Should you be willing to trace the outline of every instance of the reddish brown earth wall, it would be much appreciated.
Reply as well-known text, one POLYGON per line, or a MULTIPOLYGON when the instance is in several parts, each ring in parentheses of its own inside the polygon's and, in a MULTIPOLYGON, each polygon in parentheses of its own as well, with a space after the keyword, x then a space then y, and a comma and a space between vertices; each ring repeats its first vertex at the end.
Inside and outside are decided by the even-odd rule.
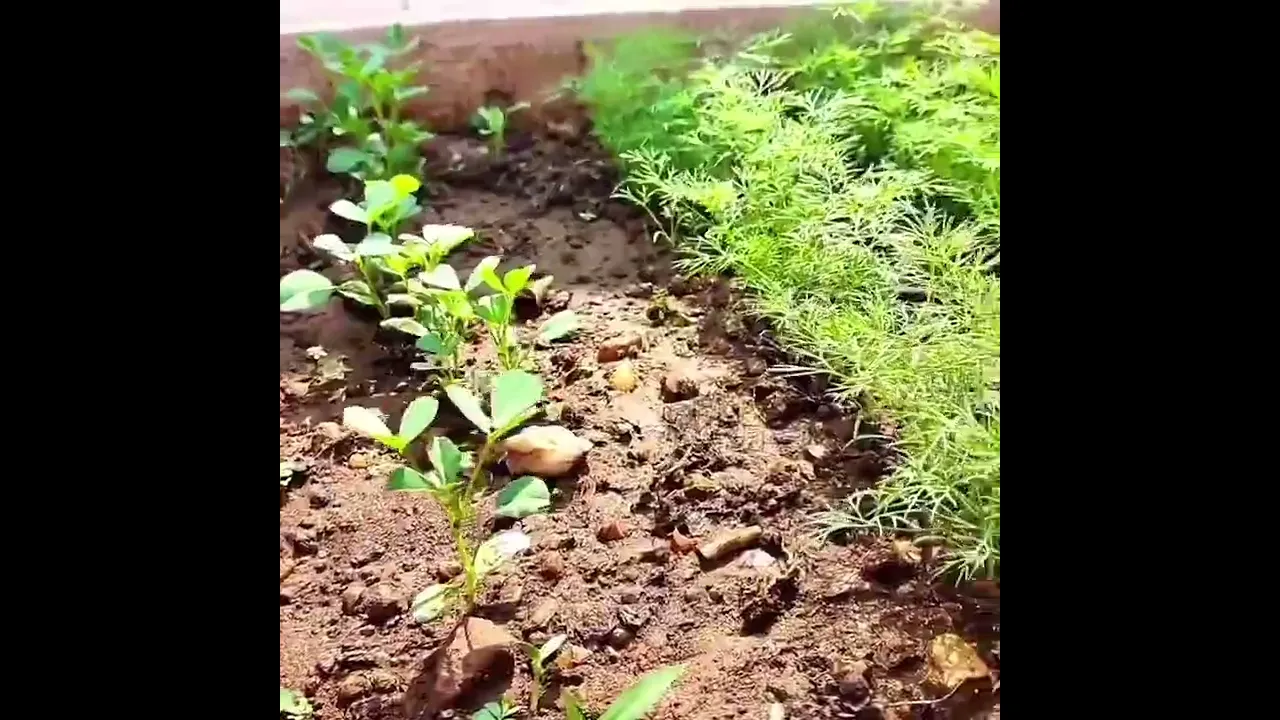
MULTIPOLYGON (((416 59, 423 61, 422 79, 432 90, 408 110, 411 114, 426 120, 433 130, 444 132, 461 130, 475 109, 494 96, 535 104, 533 118, 540 121, 565 119, 574 111, 564 103, 547 102, 565 78, 580 74, 586 69, 584 43, 605 40, 648 27, 668 27, 741 36, 775 27, 812 10, 811 7, 773 7, 704 9, 665 13, 635 13, 561 17, 521 18, 434 23, 409 26, 410 32, 423 38, 416 59)), ((280 38, 281 90, 301 86, 321 91, 326 88, 322 71, 296 44, 297 34, 283 34, 280 38)), ((966 19, 977 27, 999 33, 999 0, 992 0, 966 19)), ((349 41, 364 42, 379 38, 386 31, 382 26, 337 32, 349 41)), ((281 99, 281 121, 287 125, 296 113, 289 100, 281 99)))

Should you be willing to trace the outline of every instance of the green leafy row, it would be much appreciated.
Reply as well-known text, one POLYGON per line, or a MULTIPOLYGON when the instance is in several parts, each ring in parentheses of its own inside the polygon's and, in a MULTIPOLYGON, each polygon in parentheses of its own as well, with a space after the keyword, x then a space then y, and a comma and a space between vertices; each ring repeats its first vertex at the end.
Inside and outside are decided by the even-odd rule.
POLYGON ((600 140, 619 155, 627 172, 619 194, 649 209, 685 250, 681 263, 687 272, 732 275, 746 288, 754 310, 771 321, 776 337, 808 365, 831 375, 845 399, 860 408, 864 439, 888 440, 903 456, 890 478, 820 519, 826 532, 848 530, 904 533, 944 547, 942 567, 962 579, 999 573, 999 40, 922 13, 865 2, 798 31, 757 36, 737 53, 695 59, 697 44, 678 37, 662 43, 649 35, 619 42, 610 53, 597 53, 590 74, 573 84, 590 107, 600 140))

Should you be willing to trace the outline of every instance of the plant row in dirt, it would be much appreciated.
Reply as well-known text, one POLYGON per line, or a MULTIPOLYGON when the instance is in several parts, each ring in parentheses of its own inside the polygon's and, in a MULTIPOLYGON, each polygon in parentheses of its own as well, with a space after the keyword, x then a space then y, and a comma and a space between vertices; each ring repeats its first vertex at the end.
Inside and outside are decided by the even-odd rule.
POLYGON ((691 273, 731 275, 743 286, 752 309, 768 320, 781 343, 801 359, 794 373, 825 372, 840 395, 859 412, 859 442, 891 447, 899 458, 890 477, 816 520, 827 534, 869 531, 909 536, 922 546, 940 547, 941 569, 960 580, 999 574, 999 39, 938 18, 936 8, 914 9, 863 2, 788 33, 776 32, 754 38, 736 52, 716 52, 688 37, 650 32, 621 40, 608 51, 594 50, 592 71, 571 85, 591 110, 596 135, 616 154, 626 173, 619 194, 648 209, 683 251, 682 268, 691 273))
MULTIPOLYGON (((544 381, 530 369, 532 345, 552 343, 577 331, 580 319, 568 309, 550 316, 530 335, 516 319, 517 299, 527 296, 540 304, 553 278, 528 265, 499 271, 501 256, 485 257, 464 280, 446 259, 476 235, 471 229, 452 225, 422 225, 416 233, 403 232, 422 213, 419 147, 430 133, 402 116, 403 103, 427 90, 413 84, 419 69, 413 63, 395 71, 388 64, 417 47, 395 26, 384 43, 352 47, 333 38, 305 37, 298 42, 334 76, 337 91, 330 106, 310 91, 294 90, 288 95, 313 106, 296 129, 282 131, 282 146, 317 147, 327 152, 327 171, 351 175, 363 183, 362 198, 332 202, 330 212, 351 224, 353 243, 334 233, 313 237, 311 247, 329 257, 336 280, 309 268, 293 271, 280 280, 281 313, 319 312, 332 308, 334 296, 377 311, 381 326, 412 338, 423 359, 412 367, 428 374, 438 392, 409 401, 394 432, 377 409, 358 406, 345 407, 343 425, 395 453, 401 462, 386 478, 387 490, 422 494, 438 503, 448 519, 455 558, 463 570, 454 580, 425 588, 412 599, 412 616, 419 624, 434 622, 454 610, 466 616, 475 610, 487 577, 499 566, 530 548, 530 538, 518 529, 488 535, 481 506, 491 501, 493 515, 516 519, 547 511, 552 501, 546 479, 569 474, 591 445, 560 425, 526 425, 543 413, 544 381), (494 347, 497 365, 464 371, 464 351, 482 336, 494 347), (474 427, 462 432, 437 424, 443 401, 474 427), (491 495, 494 468, 501 462, 515 477, 491 495)), ((635 720, 651 711, 684 670, 683 666, 670 666, 643 677, 600 716, 600 720, 635 720)), ((552 667, 547 663, 568 637, 560 635, 539 646, 527 646, 534 683, 529 704, 534 715, 552 667)), ((505 148, 506 112, 484 107, 477 114, 477 132, 489 139, 495 156, 505 148)), ((311 714, 305 697, 282 687, 280 713, 294 718, 311 714)), ((505 699, 481 708, 475 719, 513 718, 517 709, 505 699)), ((564 698, 566 719, 583 720, 588 712, 570 692, 564 698)))

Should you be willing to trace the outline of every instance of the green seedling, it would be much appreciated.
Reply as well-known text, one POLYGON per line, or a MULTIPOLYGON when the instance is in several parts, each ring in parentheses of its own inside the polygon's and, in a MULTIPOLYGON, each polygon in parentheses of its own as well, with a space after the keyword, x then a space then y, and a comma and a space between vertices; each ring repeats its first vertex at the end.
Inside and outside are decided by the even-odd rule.
POLYGON ((422 162, 418 147, 433 135, 414 122, 401 119, 403 104, 408 100, 426 93, 428 87, 412 85, 419 72, 421 63, 411 63, 398 70, 388 66, 392 61, 413 51, 419 45, 419 38, 406 39, 402 26, 398 24, 391 27, 384 42, 351 46, 329 35, 302 36, 298 42, 300 47, 319 60, 330 75, 336 89, 332 105, 326 106, 317 94, 305 89, 292 89, 285 95, 309 108, 287 140, 283 131, 281 144, 303 145, 340 137, 348 142, 330 151, 325 165, 330 172, 349 174, 360 179, 384 179, 399 173, 421 174, 422 162))
POLYGON ((407 266, 419 266, 422 270, 415 278, 407 278, 408 267, 400 273, 405 279, 405 293, 396 293, 389 297, 389 303, 409 305, 415 309, 414 318, 395 318, 383 321, 383 325, 404 331, 417 337, 416 346, 430 357, 429 363, 414 363, 414 369, 441 371, 449 382, 457 380, 461 365, 460 349, 469 336, 470 327, 475 318, 467 293, 463 290, 455 270, 443 262, 444 258, 461 244, 474 237, 474 231, 465 227, 450 225, 427 225, 422 228, 421 235, 400 234, 399 239, 404 242, 404 261, 407 266))
POLYGON ((524 647, 530 658, 530 664, 534 681, 530 697, 530 711, 531 715, 537 716, 540 700, 546 688, 546 680, 550 669, 547 664, 551 657, 555 654, 568 638, 567 634, 561 633, 547 640, 541 647, 531 644, 525 644, 524 647))
MULTIPOLYGON (((423 623, 438 617, 459 599, 468 613, 473 608, 483 579, 506 559, 529 548, 529 537, 518 531, 503 532, 476 546, 475 542, 477 503, 489 484, 488 466, 496 460, 501 440, 535 414, 543 395, 543 384, 537 376, 521 371, 509 371, 497 376, 492 385, 488 414, 483 410, 479 399, 460 383, 447 386, 445 392, 456 408, 486 436, 477 454, 462 451, 451 439, 441 435, 433 436, 427 454, 430 470, 418 465, 410 448, 413 441, 430 427, 438 410, 438 401, 430 396, 414 400, 406 411, 398 433, 392 433, 377 413, 366 408, 350 407, 344 411, 344 425, 400 453, 407 464, 396 469, 389 478, 388 490, 429 493, 442 507, 448 516, 458 558, 463 571, 460 579, 428 588, 414 599, 413 616, 423 623)), ((500 498, 499 512, 517 513, 506 505, 516 505, 521 513, 538 504, 537 498, 549 495, 545 483, 535 478, 536 482, 526 482, 514 497, 500 498)))
POLYGON ((528 108, 529 104, 524 102, 508 107, 505 111, 501 108, 496 106, 484 106, 478 109, 472 120, 473 125, 481 136, 488 138, 493 157, 500 158, 504 155, 506 147, 506 134, 508 127, 508 121, 511 114, 520 110, 528 108))
POLYGON ((514 328, 515 299, 523 292, 531 289, 530 278, 536 266, 532 265, 512 269, 500 277, 496 271, 501 256, 490 256, 483 259, 472 272, 463 288, 469 293, 483 284, 496 292, 476 299, 474 306, 476 315, 480 317, 496 347, 501 367, 508 370, 520 367, 525 359, 521 349, 514 328))
POLYGON ((313 707, 302 693, 289 689, 280 687, 280 716, 288 720, 309 720, 313 714, 313 707))
MULTIPOLYGON (((682 665, 674 665, 661 668, 646 675, 622 693, 612 705, 594 720, 641 720, 661 702, 672 686, 683 674, 686 668, 682 665)), ((566 691, 563 696, 566 710, 566 720, 588 720, 589 716, 581 702, 572 692, 566 691)))
POLYGON ((485 705, 478 711, 472 715, 472 720, 509 720, 516 717, 519 712, 519 708, 505 697, 501 697, 498 701, 490 702, 485 705))
POLYGON ((336 286, 317 272, 299 269, 281 279, 281 311, 313 311, 324 307, 334 290, 362 304, 376 307, 383 318, 391 317, 386 297, 397 277, 403 280, 409 269, 406 258, 414 257, 412 251, 405 255, 405 248, 394 243, 391 237, 403 222, 419 213, 421 209, 413 195, 421 185, 417 179, 407 175, 398 175, 388 181, 372 180, 365 183, 364 199, 358 204, 343 199, 332 204, 329 210, 344 218, 366 225, 366 236, 357 244, 349 245, 333 234, 320 235, 313 240, 313 246, 344 262, 354 265, 361 276, 336 286))

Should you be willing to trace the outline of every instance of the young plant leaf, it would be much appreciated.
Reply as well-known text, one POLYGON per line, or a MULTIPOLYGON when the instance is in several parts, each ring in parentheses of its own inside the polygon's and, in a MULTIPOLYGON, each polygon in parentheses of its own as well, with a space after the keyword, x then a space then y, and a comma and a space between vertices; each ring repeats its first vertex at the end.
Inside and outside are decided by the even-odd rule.
POLYGON ((352 221, 364 224, 368 224, 368 215, 365 210, 349 200, 345 199, 341 199, 330 205, 330 211, 339 216, 352 221))
POLYGON ((464 465, 465 455, 449 438, 442 436, 435 436, 428 452, 428 459, 438 475, 445 484, 452 483, 460 474, 464 465))
POLYGON ((431 355, 438 355, 442 353, 444 348, 443 342, 441 338, 437 333, 429 332, 420 336, 415 343, 415 347, 431 355))
POLYGON ((448 290, 458 290, 462 287, 455 270, 450 266, 446 264, 440 264, 431 270, 420 273, 418 277, 423 283, 448 290))
POLYGON ((562 694, 562 699, 564 703, 566 714, 566 720, 587 720, 581 701, 574 693, 566 689, 562 694))
POLYGON ((512 481, 498 494, 496 513, 501 516, 519 519, 539 512, 550 506, 550 492, 544 480, 535 476, 523 476, 512 481))
POLYGON ((399 449, 399 439, 390 430, 377 412, 368 408, 357 406, 349 406, 343 409, 343 425, 348 428, 360 434, 373 439, 383 444, 399 449))
POLYGON ((422 474, 412 468, 402 466, 393 471, 388 479, 387 489, 393 491, 418 492, 432 492, 438 489, 438 485, 434 476, 422 474))
POLYGON ((447 254, 461 244, 474 237, 474 230, 467 227, 455 225, 424 225, 421 230, 422 238, 429 244, 437 248, 441 255, 447 254))
POLYGON ((323 234, 316 237, 312 240, 313 247, 324 251, 338 259, 344 261, 349 262, 354 259, 355 254, 351 247, 334 234, 323 234))
POLYGON ((398 251, 398 246, 396 246, 388 235, 381 233, 372 233, 355 246, 354 250, 355 254, 366 257, 375 257, 393 254, 398 251))
POLYGON ((403 174, 399 174, 391 178, 390 183, 398 195, 402 197, 417 192, 421 186, 421 182, 416 178, 412 176, 403 174))
POLYGON ((280 687, 280 714, 299 720, 310 717, 313 712, 312 706, 303 694, 293 690, 280 687))
POLYGON ((501 280, 496 274, 495 269, 501 260, 501 256, 486 256, 473 270, 466 283, 465 288, 468 292, 473 290, 483 282, 498 293, 505 293, 505 288, 501 280))
POLYGON ((481 408, 479 400, 464 386, 457 384, 450 384, 445 390, 447 396, 464 416, 483 432, 488 434, 494 429, 491 421, 481 408))
POLYGON ((518 295, 527 287, 529 278, 535 270, 535 264, 522 267, 516 268, 507 272, 503 278, 502 283, 507 293, 513 295, 518 295))
POLYGON ((539 330, 537 338, 539 343, 547 344, 576 332, 581 325, 578 316, 572 310, 564 310, 553 315, 544 322, 539 330))
POLYGON ((415 307, 422 305, 422 300, 412 295, 405 293, 389 293, 386 299, 387 305, 405 305, 415 307))
POLYGON ((413 599, 411 605, 412 617, 417 623, 424 624, 440 617, 447 609, 457 589, 450 584, 434 584, 416 595, 413 599))
POLYGON ((300 87, 290 88, 285 94, 285 97, 291 101, 305 103, 315 103, 320 102, 320 97, 313 91, 309 89, 300 87))
POLYGON ((542 647, 538 649, 538 655, 540 662, 544 662, 552 656, 564 643, 568 638, 567 633, 561 633, 547 640, 542 647))
POLYGON ((280 312, 307 312, 322 309, 328 302, 334 290, 332 283, 322 275, 313 271, 304 269, 291 272, 280 280, 280 312))
POLYGON ((510 720, 517 716, 517 708, 511 705, 504 699, 488 703, 471 716, 471 720, 510 720))
POLYGON ((528 535, 519 530, 508 530, 491 537, 478 547, 474 559, 476 573, 482 577, 488 574, 498 567, 507 560, 529 549, 531 541, 528 535))
POLYGON ((326 170, 332 173, 348 173, 369 162, 371 158, 369 154, 356 148, 348 147, 339 147, 332 150, 326 160, 326 170))
POLYGON ((501 373, 494 381, 490 397, 490 404, 494 429, 504 431, 511 429, 523 419, 528 411, 534 407, 543 398, 543 383, 536 375, 520 370, 512 370, 501 373))
POLYGON ((672 685, 685 671, 685 665, 675 665, 662 668, 646 675, 622 693, 598 720, 640 720, 649 712, 660 703, 672 685))
POLYGON ((398 436, 407 446, 431 425, 437 414, 439 406, 438 399, 427 396, 417 398, 408 405, 401 420, 398 436))
POLYGON ((533 295, 537 304, 542 307, 547 291, 554 280, 554 276, 547 275, 533 281, 529 287, 530 291, 533 295))
POLYGON ((372 306, 377 304, 374 296, 367 283, 361 280, 348 280, 337 287, 337 292, 362 304, 372 306))
POLYGON ((426 335, 430 331, 414 318, 402 317, 394 317, 380 321, 380 326, 396 330, 419 337, 426 335))

